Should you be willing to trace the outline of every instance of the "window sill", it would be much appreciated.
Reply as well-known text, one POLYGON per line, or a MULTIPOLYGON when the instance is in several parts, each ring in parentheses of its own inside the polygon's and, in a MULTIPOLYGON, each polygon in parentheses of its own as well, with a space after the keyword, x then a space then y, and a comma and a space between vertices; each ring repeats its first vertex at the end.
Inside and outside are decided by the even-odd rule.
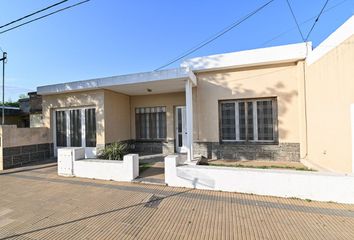
POLYGON ((247 141, 249 142, 243 141, 220 141, 220 144, 229 145, 279 145, 279 142, 277 141, 252 141, 254 142, 247 141))
POLYGON ((138 142, 143 142, 141 143, 147 142, 151 143, 156 142, 160 143, 163 142, 167 142, 167 140, 165 139, 136 139, 133 141, 138 142))

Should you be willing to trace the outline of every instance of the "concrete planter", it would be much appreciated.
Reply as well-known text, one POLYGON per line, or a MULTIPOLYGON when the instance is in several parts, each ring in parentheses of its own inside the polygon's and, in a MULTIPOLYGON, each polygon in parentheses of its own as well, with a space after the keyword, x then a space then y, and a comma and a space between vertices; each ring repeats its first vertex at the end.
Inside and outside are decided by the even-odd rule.
POLYGON ((122 161, 114 160, 88 159, 84 159, 85 155, 85 148, 62 148, 58 150, 58 175, 65 176, 72 176, 104 180, 125 181, 131 181, 136 178, 139 174, 139 158, 138 154, 131 154, 125 155, 122 161))
POLYGON ((91 178, 104 180, 125 181, 131 181, 136 178, 139 174, 139 161, 138 154, 129 154, 124 156, 123 161, 111 160, 90 159, 76 160, 74 163, 74 175, 78 177, 91 178))
POLYGON ((227 167, 180 165, 179 156, 172 155, 165 158, 165 182, 170 186, 181 187, 245 193, 283 197, 292 197, 322 201, 333 201, 333 202, 354 204, 354 176, 350 175, 326 173, 289 170, 279 170, 257 169, 237 168, 227 167))

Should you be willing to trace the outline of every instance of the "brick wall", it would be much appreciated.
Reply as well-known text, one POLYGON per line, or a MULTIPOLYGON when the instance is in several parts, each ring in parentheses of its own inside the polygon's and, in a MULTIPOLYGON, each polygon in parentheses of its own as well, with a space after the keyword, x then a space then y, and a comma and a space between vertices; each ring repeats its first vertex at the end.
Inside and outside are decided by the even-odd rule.
POLYGON ((34 162, 43 161, 48 159, 54 155, 53 148, 53 144, 51 143, 46 143, 44 144, 38 144, 28 145, 13 147, 7 147, 3 148, 3 165, 4 169, 21 166, 27 163, 34 162))
POLYGON ((300 162, 300 143, 290 143, 268 144, 238 144, 230 143, 208 142, 194 142, 194 154, 203 156, 209 158, 217 159, 236 160, 254 160, 277 161, 285 161, 300 162))

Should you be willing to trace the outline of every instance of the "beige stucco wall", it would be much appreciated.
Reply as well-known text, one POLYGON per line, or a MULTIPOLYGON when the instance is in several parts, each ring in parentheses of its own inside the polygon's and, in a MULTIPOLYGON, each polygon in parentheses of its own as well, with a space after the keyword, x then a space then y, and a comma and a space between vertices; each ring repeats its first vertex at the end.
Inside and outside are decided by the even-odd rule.
MULTIPOLYGON (((104 116, 104 90, 94 90, 92 91, 80 92, 76 92, 64 94, 59 94, 53 95, 43 96, 43 100, 42 104, 43 110, 43 123, 44 127, 51 127, 53 120, 53 114, 54 110, 62 108, 88 107, 96 107, 96 119, 97 123, 96 127, 97 131, 97 144, 101 145, 105 143, 105 138, 104 123, 105 125, 104 116)), ((50 136, 52 140, 52 137, 54 126, 50 132, 50 136)))
POLYGON ((0 127, 1 147, 11 147, 31 145, 49 143, 53 142, 52 141, 52 140, 49 133, 50 132, 49 128, 42 127, 38 128, 18 128, 14 125, 5 125, 0 127))
POLYGON ((324 168, 340 172, 352 172, 352 145, 351 126, 350 105, 354 103, 354 35, 314 63, 307 67, 307 77, 306 84, 308 116, 308 158, 311 162, 315 163, 324 168))
POLYGON ((41 113, 38 113, 34 114, 30 114, 30 128, 36 128, 41 127, 43 126, 43 122, 42 119, 43 115, 41 113))
POLYGON ((0 170, 3 170, 3 148, 23 146, 30 145, 50 143, 52 142, 50 135, 50 129, 42 127, 40 128, 19 128, 15 125, 5 125, 0 127, 0 170))
POLYGON ((130 97, 126 95, 108 90, 104 90, 104 106, 105 130, 106 128, 105 135, 105 142, 110 143, 118 141, 128 140, 131 139, 130 130, 130 115, 130 97))
POLYGON ((218 100, 268 97, 277 97, 278 105, 278 120, 279 142, 286 142, 297 143, 300 141, 299 136, 299 116, 298 87, 298 82, 302 79, 301 70, 302 63, 291 63, 257 67, 252 67, 240 69, 226 70, 214 72, 200 73, 197 74, 198 81, 197 94, 197 112, 199 127, 199 133, 196 140, 203 141, 210 141, 215 142, 219 141, 219 125, 218 100))
POLYGON ((174 139, 174 110, 176 106, 185 106, 185 92, 180 92, 178 93, 159 94, 151 95, 135 96, 131 96, 131 135, 133 140, 136 137, 135 132, 135 108, 142 107, 149 107, 164 106, 166 107, 167 129, 167 139, 170 140, 174 139))

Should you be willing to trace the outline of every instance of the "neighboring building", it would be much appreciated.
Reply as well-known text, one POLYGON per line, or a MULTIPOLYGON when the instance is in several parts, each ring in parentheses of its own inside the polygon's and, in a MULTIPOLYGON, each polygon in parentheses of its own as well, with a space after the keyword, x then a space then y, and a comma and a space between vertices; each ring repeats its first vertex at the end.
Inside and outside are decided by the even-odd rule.
POLYGON ((262 160, 302 161, 313 166, 339 172, 354 172, 353 150, 351 126, 354 122, 354 43, 354 16, 312 52, 311 43, 303 43, 195 58, 183 62, 180 68, 118 76, 38 87, 37 92, 43 97, 43 125, 51 129, 54 147, 84 146, 88 157, 94 155, 97 148, 116 141, 129 141, 138 153, 187 153, 190 161, 196 154, 211 158, 262 160))
POLYGON ((37 92, 30 92, 28 93, 29 97, 29 103, 30 123, 30 127, 33 128, 38 127, 42 127, 43 125, 42 106, 42 96, 38 95, 37 92))
MULTIPOLYGON (((30 127, 29 126, 29 122, 28 113, 21 111, 23 110, 19 107, 15 107, 5 106, 4 109, 5 121, 5 125, 15 125, 20 128, 30 127)), ((0 106, 0 124, 2 121, 2 106, 0 106)))

